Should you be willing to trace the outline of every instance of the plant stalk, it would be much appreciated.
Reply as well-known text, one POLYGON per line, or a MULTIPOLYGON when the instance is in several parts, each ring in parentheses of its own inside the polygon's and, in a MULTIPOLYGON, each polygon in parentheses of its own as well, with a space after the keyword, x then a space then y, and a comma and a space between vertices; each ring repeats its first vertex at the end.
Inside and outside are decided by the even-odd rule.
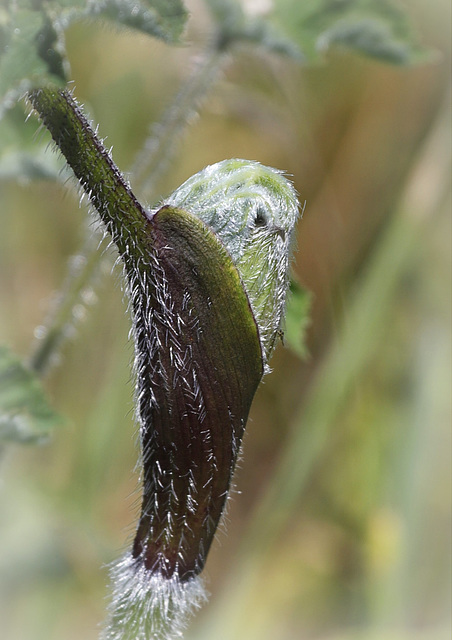
MULTIPOLYGON (((157 182, 169 165, 183 136, 184 129, 190 125, 218 77, 226 61, 226 54, 215 49, 210 49, 197 61, 193 70, 167 109, 160 124, 153 126, 151 133, 137 157, 132 167, 131 174, 136 189, 142 191, 144 196, 152 202, 157 182)), ((61 348, 69 332, 68 329, 73 321, 74 309, 79 303, 84 290, 99 273, 104 254, 98 250, 97 243, 93 243, 88 240, 79 258, 79 267, 70 271, 67 277, 66 285, 49 320, 30 357, 30 367, 41 375, 45 375, 56 361, 55 355, 61 348)), ((87 162, 83 169, 89 176, 90 170, 87 162)))

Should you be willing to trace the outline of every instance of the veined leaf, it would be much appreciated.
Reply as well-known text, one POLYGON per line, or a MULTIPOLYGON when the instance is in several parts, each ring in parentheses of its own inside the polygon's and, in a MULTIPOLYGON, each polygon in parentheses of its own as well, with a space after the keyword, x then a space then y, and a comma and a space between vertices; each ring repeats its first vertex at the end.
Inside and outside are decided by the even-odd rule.
POLYGON ((60 417, 50 406, 37 376, 25 366, 21 359, 5 346, 0 346, 0 442, 9 442, 30 443, 39 442, 45 439, 54 427, 59 425, 62 421, 60 417))
POLYGON ((415 62, 426 54, 417 43, 408 18, 405 12, 401 10, 393 0, 308 0, 301 2, 297 0, 275 0, 274 18, 277 24, 297 42, 309 59, 314 60, 334 47, 344 48, 386 62, 405 64, 415 62))
POLYGON ((340 21, 331 28, 323 32, 317 41, 317 48, 319 52, 326 51, 335 46, 355 50, 360 53, 387 62, 397 64, 405 64, 410 62, 412 58, 412 51, 409 43, 403 40, 396 39, 386 23, 378 20, 364 19, 353 22, 340 21))
POLYGON ((58 51, 58 43, 59 37, 44 13, 27 9, 20 9, 10 13, 1 26, 0 39, 0 118, 5 109, 9 108, 27 91, 33 87, 50 82, 61 86, 65 83, 63 58, 58 51))
POLYGON ((232 44, 248 43, 256 45, 267 51, 301 60, 303 56, 300 49, 295 41, 273 26, 265 16, 249 15, 245 12, 239 0, 205 0, 216 23, 221 45, 226 48, 232 44))
POLYGON ((132 28, 171 43, 176 43, 180 40, 188 15, 182 0, 102 0, 102 1, 90 1, 81 15, 98 17, 107 19, 118 26, 132 28))
POLYGON ((117 26, 135 29, 170 43, 178 43, 188 17, 182 0, 95 0, 51 1, 44 3, 35 3, 30 0, 10 0, 0 12, 0 117, 23 95, 31 89, 50 84, 63 87, 69 77, 69 68, 64 39, 64 30, 73 22, 95 18, 106 19, 117 26))

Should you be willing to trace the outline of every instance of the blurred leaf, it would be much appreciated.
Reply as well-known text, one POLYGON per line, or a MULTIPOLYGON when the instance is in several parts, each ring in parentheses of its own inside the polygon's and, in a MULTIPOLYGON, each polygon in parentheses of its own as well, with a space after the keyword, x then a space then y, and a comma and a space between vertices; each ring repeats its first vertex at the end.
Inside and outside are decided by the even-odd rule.
MULTIPOLYGON (((178 42, 186 22, 187 14, 182 0, 104 0, 100 2, 92 0, 65 0, 43 3, 30 0, 10 1, 0 11, 0 120, 4 119, 20 98, 32 89, 49 84, 64 86, 69 76, 69 68, 64 39, 64 31, 71 23, 95 17, 108 20, 116 25, 136 29, 169 42, 178 42)), ((22 136, 24 117, 22 111, 20 120, 11 121, 0 129, 0 179, 17 178, 27 180, 39 178, 57 178, 62 164, 55 156, 46 155, 34 145, 32 151, 24 150, 22 136)))
POLYGON ((108 19, 117 25, 132 28, 162 39, 167 42, 174 43, 178 42, 185 26, 188 15, 182 0, 104 0, 100 2, 94 1, 89 2, 83 14, 87 16, 94 16, 108 19))
POLYGON ((51 82, 58 85, 64 84, 65 79, 63 58, 59 52, 60 38, 47 17, 43 12, 24 9, 13 10, 10 3, 10 12, 1 15, 0 32, 0 117, 6 109, 10 107, 27 91, 32 87, 51 82))
POLYGON ((61 180, 65 181, 69 174, 65 168, 60 157, 55 154, 50 155, 43 146, 37 148, 35 153, 27 151, 12 151, 2 154, 0 158, 0 182, 3 180, 15 180, 24 184, 33 180, 61 180))
POLYGON ((299 48, 294 42, 276 29, 267 21, 263 19, 255 19, 247 21, 242 30, 238 35, 237 40, 239 41, 252 43, 262 47, 264 50, 281 55, 283 55, 300 60, 304 60, 304 57, 299 48))
POLYGON ((364 19, 354 22, 341 21, 320 35, 317 41, 317 47, 319 51, 326 51, 335 46, 339 46, 355 50, 365 55, 395 64, 405 64, 411 62, 412 54, 409 43, 395 38, 388 25, 377 20, 364 19))
POLYGON ((15 180, 25 183, 34 179, 51 179, 65 182, 70 174, 62 157, 56 153, 48 153, 48 142, 44 139, 39 145, 36 140, 36 125, 32 119, 26 121, 22 105, 17 105, 8 110, 0 121, 0 182, 8 180, 15 180))
POLYGON ((241 5, 237 0, 205 0, 214 18, 223 28, 241 24, 245 18, 244 12, 241 5))
POLYGON ((220 47, 225 48, 234 43, 247 42, 260 46, 265 50, 297 59, 303 59, 302 54, 297 44, 290 38, 276 28, 264 17, 247 15, 238 0, 205 0, 217 25, 219 35, 220 47))
POLYGON ((27 151, 16 151, 12 150, 2 153, 0 157, 0 181, 13 180, 24 183, 34 180, 61 180, 65 181, 70 174, 66 169, 60 156, 56 154, 49 154, 44 145, 36 148, 35 152, 27 151))
POLYGON ((312 298, 312 294, 301 285, 297 280, 292 277, 290 284, 290 292, 287 302, 285 323, 284 330, 284 344, 301 358, 306 359, 308 355, 307 348, 305 342, 305 335, 306 329, 309 324, 309 320, 312 298))
POLYGON ((50 406, 46 398, 40 382, 36 375, 24 365, 20 359, 5 346, 0 346, 0 442, 36 443, 44 440, 53 428, 61 423, 61 418, 50 406))
POLYGON ((310 60, 314 60, 334 47, 341 47, 386 62, 405 64, 415 62, 425 54, 416 42, 408 17, 392 0, 307 0, 303 2, 296 0, 275 0, 274 18, 279 26, 299 44, 310 60))

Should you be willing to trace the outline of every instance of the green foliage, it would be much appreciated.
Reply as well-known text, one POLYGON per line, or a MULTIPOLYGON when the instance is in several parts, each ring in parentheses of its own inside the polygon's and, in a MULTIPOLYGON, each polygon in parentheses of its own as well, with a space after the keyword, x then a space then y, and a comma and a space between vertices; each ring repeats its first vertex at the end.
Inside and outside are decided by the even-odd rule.
POLYGON ((16 180, 21 183, 42 179, 60 181, 66 181, 69 173, 62 157, 55 153, 48 153, 47 141, 37 142, 36 137, 36 123, 31 119, 24 123, 24 113, 21 105, 16 105, 6 112, 0 122, 0 182, 10 180, 16 180))
MULTIPOLYGON (((312 0, 301 3, 295 0, 277 0, 272 16, 249 15, 238 0, 205 0, 217 25, 216 48, 226 50, 237 43, 257 45, 264 50, 302 60, 313 60, 333 48, 345 48, 386 62, 397 63, 410 63, 419 56, 420 50, 416 46, 406 15, 396 7, 391 0, 312 0)), ((86 3, 81 0, 62 0, 58 2, 36 3, 29 0, 10 1, 0 13, 0 118, 29 90, 50 83, 62 87, 71 75, 65 44, 64 33, 68 26, 77 21, 94 19, 107 21, 118 28, 131 28, 171 43, 179 43, 187 18, 187 13, 182 0, 107 0, 86 3)), ((43 148, 34 147, 31 153, 20 145, 18 136, 13 152, 2 143, 0 162, 0 179, 16 177, 24 179, 57 177, 61 164, 55 159, 44 155, 43 148)))
POLYGON ((187 13, 181 0, 104 0, 100 2, 89 2, 82 15, 105 18, 112 22, 117 27, 129 27, 171 43, 177 43, 181 37, 187 17, 187 13))
POLYGON ((36 374, 24 365, 20 358, 4 346, 0 346, 0 442, 33 443, 40 442, 46 438, 54 427, 61 423, 61 419, 49 404, 36 374))
POLYGON ((333 48, 340 47, 381 61, 397 64, 406 64, 414 62, 423 54, 416 42, 406 15, 392 0, 309 0, 302 2, 295 0, 276 0, 274 17, 276 22, 300 47, 309 60, 315 60, 333 48))
POLYGON ((236 43, 248 43, 260 46, 265 50, 297 59, 302 60, 303 56, 298 45, 294 41, 272 25, 269 20, 263 17, 247 15, 238 0, 205 0, 217 25, 218 39, 219 48, 225 49, 236 43))
POLYGON ((16 10, 11 3, 8 11, 1 15, 2 19, 0 37, 0 117, 4 109, 13 105, 20 96, 32 87, 49 81, 61 86, 64 82, 63 63, 61 55, 57 53, 58 37, 56 32, 49 23, 48 18, 44 12, 22 7, 16 10), (49 50, 53 51, 51 55, 47 54, 49 50))
POLYGON ((63 164, 58 157, 45 153, 45 145, 29 144, 29 139, 24 139, 23 113, 10 115, 11 109, 24 94, 34 88, 50 84, 61 87, 65 85, 70 76, 70 68, 65 45, 64 30, 73 22, 90 19, 106 20, 118 28, 131 28, 171 43, 179 42, 187 17, 182 0, 105 0, 101 2, 83 2, 79 0, 64 0, 59 2, 37 3, 26 0, 10 1, 0 13, 0 180, 15 178, 21 180, 42 179, 66 177, 67 173, 60 174, 63 164))
POLYGON ((17 2, 10 0, 4 9, 0 10, 0 116, 20 98, 24 93, 32 88, 51 83, 62 87, 69 78, 69 68, 64 39, 64 30, 75 21, 97 18, 107 20, 115 26, 132 28, 171 43, 179 42, 187 16, 182 0, 105 0, 101 2, 83 2, 79 0, 43 3, 24 0, 17 2))

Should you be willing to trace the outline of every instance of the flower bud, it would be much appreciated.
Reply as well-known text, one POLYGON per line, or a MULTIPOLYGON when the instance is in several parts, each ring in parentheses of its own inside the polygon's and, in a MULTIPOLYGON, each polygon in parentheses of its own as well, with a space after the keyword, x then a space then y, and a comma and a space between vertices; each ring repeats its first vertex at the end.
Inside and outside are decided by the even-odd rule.
POLYGON ((190 178, 169 197, 167 204, 185 209, 205 222, 225 246, 239 272, 257 323, 265 365, 271 355, 283 320, 288 283, 289 261, 293 246, 293 233, 298 214, 298 204, 294 188, 280 171, 251 161, 236 159, 229 159, 207 167, 190 178))

